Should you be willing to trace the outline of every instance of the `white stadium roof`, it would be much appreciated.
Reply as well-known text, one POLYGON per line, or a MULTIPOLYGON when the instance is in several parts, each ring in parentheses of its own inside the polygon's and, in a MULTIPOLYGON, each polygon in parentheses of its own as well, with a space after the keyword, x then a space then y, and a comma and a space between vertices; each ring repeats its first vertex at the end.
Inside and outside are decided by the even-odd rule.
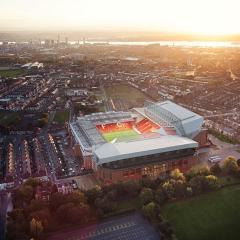
POLYGON ((203 117, 185 108, 170 101, 163 101, 165 102, 160 102, 151 104, 145 108, 145 114, 147 115, 154 120, 154 121, 159 123, 160 125, 165 123, 175 127, 179 135, 186 137, 193 138, 199 133, 203 124, 203 117))
POLYGON ((155 105, 159 106, 164 109, 174 114, 178 119, 182 121, 186 119, 198 117, 201 117, 198 114, 194 113, 191 111, 185 108, 170 101, 166 101, 158 103, 155 105))
POLYGON ((96 149, 93 150, 94 154, 97 158, 97 163, 98 165, 124 159, 149 155, 154 154, 162 153, 179 150, 193 148, 198 148, 198 143, 190 139, 178 136, 164 136, 157 138, 145 139, 136 141, 124 142, 110 143, 106 143, 96 149))

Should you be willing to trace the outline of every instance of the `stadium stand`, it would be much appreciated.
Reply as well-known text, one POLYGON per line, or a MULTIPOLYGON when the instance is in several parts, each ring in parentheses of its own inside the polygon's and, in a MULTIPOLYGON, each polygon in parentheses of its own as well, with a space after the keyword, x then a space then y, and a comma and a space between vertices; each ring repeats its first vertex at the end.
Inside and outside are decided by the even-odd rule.
POLYGON ((155 124, 149 120, 145 118, 145 119, 142 120, 136 124, 136 128, 137 128, 139 132, 143 133, 154 132, 155 130, 160 128, 160 126, 159 126, 156 124, 155 124))
POLYGON ((98 125, 96 126, 98 130, 102 133, 116 132, 121 131, 128 130, 132 129, 132 123, 130 122, 124 122, 122 123, 118 123, 106 124, 98 125))

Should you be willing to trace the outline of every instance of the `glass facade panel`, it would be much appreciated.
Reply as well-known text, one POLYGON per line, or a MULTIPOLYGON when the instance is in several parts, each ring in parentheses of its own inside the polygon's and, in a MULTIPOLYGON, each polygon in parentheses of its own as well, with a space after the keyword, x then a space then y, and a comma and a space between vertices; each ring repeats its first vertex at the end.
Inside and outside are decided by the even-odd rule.
MULTIPOLYGON (((181 160, 186 157, 193 156, 194 156, 195 150, 196 149, 183 149, 185 150, 181 150, 164 153, 148 155, 134 158, 125 159, 108 163, 101 165, 105 168, 116 169, 122 169, 137 166, 151 164, 157 163, 155 164, 161 163, 166 161, 170 162, 171 160, 172 168, 182 164, 181 162, 178 165, 178 161, 181 160)), ((187 164, 184 160, 183 164, 187 164)))

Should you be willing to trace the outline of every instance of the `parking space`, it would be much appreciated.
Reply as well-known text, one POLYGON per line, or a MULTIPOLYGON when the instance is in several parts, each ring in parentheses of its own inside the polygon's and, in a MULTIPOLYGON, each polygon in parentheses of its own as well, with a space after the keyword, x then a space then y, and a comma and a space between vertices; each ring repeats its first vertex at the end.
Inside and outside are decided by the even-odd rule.
POLYGON ((134 212, 134 214, 117 217, 112 218, 101 223, 90 226, 85 228, 79 229, 73 231, 57 233, 47 239, 49 240, 87 240, 85 239, 92 240, 132 240, 156 240, 160 239, 159 236, 152 226, 145 220, 143 218, 140 214, 134 212))
POLYGON ((95 187, 99 185, 99 183, 96 178, 94 174, 88 174, 86 175, 71 177, 60 179, 56 182, 63 183, 65 183, 74 182, 76 185, 78 189, 83 190, 88 190, 95 187))

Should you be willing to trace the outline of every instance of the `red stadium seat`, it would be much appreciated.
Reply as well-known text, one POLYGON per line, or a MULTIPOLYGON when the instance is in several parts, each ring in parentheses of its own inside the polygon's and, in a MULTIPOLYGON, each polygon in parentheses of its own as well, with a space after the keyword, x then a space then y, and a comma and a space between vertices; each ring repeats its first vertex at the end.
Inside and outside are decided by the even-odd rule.
POLYGON ((115 123, 103 125, 98 125, 96 126, 99 131, 103 133, 107 133, 112 132, 128 130, 132 129, 132 123, 130 122, 125 122, 123 123, 115 123))
POLYGON ((154 132, 153 131, 155 130, 160 128, 161 127, 156 124, 145 118, 145 119, 142 120, 136 124, 136 128, 142 133, 154 132))

